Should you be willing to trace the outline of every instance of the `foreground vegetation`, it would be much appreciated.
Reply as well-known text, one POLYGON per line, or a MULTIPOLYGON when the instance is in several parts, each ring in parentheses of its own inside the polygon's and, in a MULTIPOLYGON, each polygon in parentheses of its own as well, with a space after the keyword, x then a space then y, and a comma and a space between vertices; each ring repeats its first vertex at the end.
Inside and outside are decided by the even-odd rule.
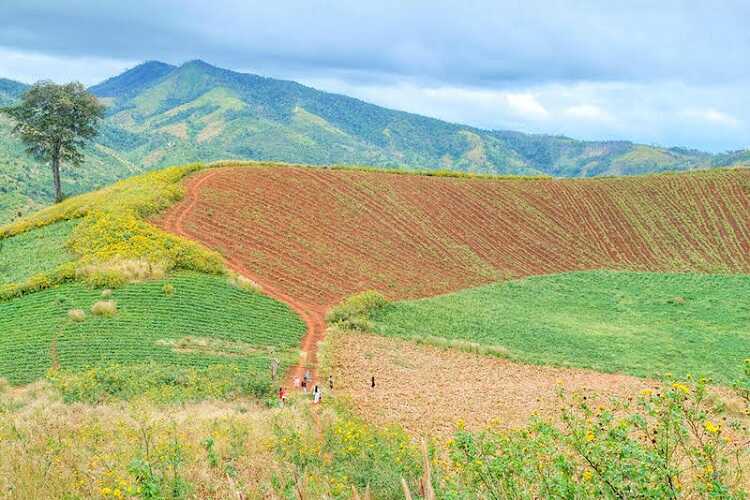
MULTIPOLYGON (((241 399, 228 403, 204 403, 178 407, 149 405, 141 401, 115 405, 65 405, 53 389, 41 384, 21 392, 0 391, 0 495, 12 497, 87 498, 360 498, 368 493, 379 499, 414 498, 489 499, 558 497, 575 498, 746 498, 749 469, 747 419, 737 414, 739 408, 750 411, 748 398, 729 412, 701 383, 674 381, 622 401, 602 401, 592 394, 560 395, 560 418, 534 421, 524 428, 507 431, 492 423, 485 431, 469 432, 457 420, 454 435, 448 442, 433 441, 424 447, 396 427, 376 428, 352 415, 341 402, 325 399, 322 406, 313 406, 296 394, 284 409, 265 409, 241 399)), ((750 389, 750 360, 741 384, 750 389)))
POLYGON ((485 352, 505 356, 521 362, 580 367, 607 372, 620 372, 646 377, 663 376, 670 373, 676 376, 701 375, 710 377, 717 383, 728 384, 734 379, 750 344, 750 312, 746 299, 750 294, 750 277, 688 274, 634 273, 598 271, 533 277, 487 286, 429 299, 392 303, 377 310, 372 317, 374 330, 380 334, 429 340, 440 339, 472 342, 485 347, 485 352))

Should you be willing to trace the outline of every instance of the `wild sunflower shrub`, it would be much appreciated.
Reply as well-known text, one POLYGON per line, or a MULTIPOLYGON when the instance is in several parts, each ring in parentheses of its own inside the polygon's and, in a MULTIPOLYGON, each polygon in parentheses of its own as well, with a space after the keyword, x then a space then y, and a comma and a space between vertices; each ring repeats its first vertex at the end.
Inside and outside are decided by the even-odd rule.
POLYGON ((347 330, 362 331, 370 331, 374 326, 370 319, 372 314, 383 307, 388 303, 386 298, 378 292, 374 291, 365 291, 351 296, 347 298, 329 312, 326 317, 326 321, 331 325, 347 330))
POLYGON ((68 249, 78 257, 78 262, 64 264, 53 271, 34 276, 23 282, 0 286, 0 300, 40 290, 76 278, 95 286, 115 287, 139 278, 132 276, 123 262, 146 262, 151 266, 159 266, 165 273, 175 268, 217 274, 225 272, 220 255, 195 243, 170 234, 148 223, 146 218, 170 206, 184 195, 183 189, 179 181, 187 175, 203 168, 203 164, 190 164, 149 173, 123 180, 101 190, 73 197, 0 228, 0 240, 62 220, 81 219, 67 242, 68 249))
POLYGON ((584 395, 561 398, 561 420, 560 424, 536 420, 527 428, 512 433, 493 428, 473 434, 459 427, 450 445, 450 461, 445 489, 454 493, 471 491, 489 498, 705 498, 745 498, 750 470, 750 454, 746 421, 731 418, 722 404, 709 396, 706 380, 695 383, 676 382, 654 390, 645 390, 637 399, 601 404, 584 395))
POLYGON ((368 488, 373 498, 390 499, 403 498, 401 482, 403 477, 410 485, 415 485, 421 474, 421 453, 411 444, 411 438, 402 430, 396 427, 381 429, 368 424, 341 408, 319 416, 315 425, 309 417, 306 426, 299 427, 291 426, 284 420, 279 420, 274 427, 275 439, 275 450, 281 462, 289 464, 296 472, 281 479, 280 491, 291 495, 301 487, 308 498, 351 498, 352 488, 362 492, 368 488))

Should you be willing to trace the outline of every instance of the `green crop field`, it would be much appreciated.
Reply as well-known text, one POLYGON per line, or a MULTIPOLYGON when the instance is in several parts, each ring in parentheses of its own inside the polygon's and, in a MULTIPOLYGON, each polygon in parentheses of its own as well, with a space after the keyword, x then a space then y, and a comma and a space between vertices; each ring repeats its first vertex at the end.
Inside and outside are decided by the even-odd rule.
POLYGON ((66 250, 65 244, 75 226, 77 221, 63 221, 38 229, 33 230, 8 238, 0 239, 0 284, 7 283, 19 282, 37 273, 49 271, 61 264, 73 259, 73 255, 66 250))
POLYGON ((511 359, 530 363, 582 367, 607 372, 619 372, 648 377, 672 374, 676 376, 708 376, 718 383, 731 383, 741 372, 743 360, 750 355, 750 275, 667 274, 596 271, 541 276, 491 285, 433 298, 393 303, 373 315, 375 330, 380 334, 407 337, 438 337, 464 340, 506 348, 511 359))
POLYGON ((114 290, 109 300, 116 300, 118 312, 112 317, 94 316, 91 311, 92 304, 102 299, 101 292, 78 283, 71 283, 0 303, 0 376, 13 384, 26 383, 41 378, 54 363, 67 372, 115 364, 124 365, 150 363, 166 366, 205 368, 217 364, 235 366, 267 378, 270 355, 278 356, 284 368, 296 360, 296 350, 305 331, 304 323, 287 306, 260 294, 241 290, 229 285, 226 278, 194 273, 180 273, 167 280, 138 283, 114 290), (77 322, 67 316, 70 309, 83 309, 87 315, 84 321, 77 322), (174 287, 173 294, 165 293, 166 282, 174 287))

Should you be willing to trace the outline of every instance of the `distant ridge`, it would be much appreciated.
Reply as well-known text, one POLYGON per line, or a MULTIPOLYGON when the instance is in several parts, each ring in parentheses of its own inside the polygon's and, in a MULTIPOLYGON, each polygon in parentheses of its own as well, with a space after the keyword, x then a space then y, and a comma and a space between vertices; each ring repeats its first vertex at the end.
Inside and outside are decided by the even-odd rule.
MULTIPOLYGON (((93 189, 134 173, 180 163, 226 159, 251 159, 313 164, 354 164, 393 168, 443 169, 509 175, 545 175, 575 177, 607 175, 629 175, 750 164, 750 151, 740 151, 716 155, 689 149, 648 146, 625 141, 581 141, 562 136, 536 135, 512 131, 486 130, 377 106, 354 98, 321 91, 293 82, 223 69, 195 59, 178 66, 156 61, 146 62, 89 88, 109 106, 100 136, 88 152, 85 166, 64 177, 65 191, 70 194, 93 189)), ((20 143, 9 135, 10 123, 0 117, 0 224, 16 209, 27 210, 47 203, 51 200, 49 170, 26 156, 20 143)), ((0 104, 6 105, 16 100, 27 86, 8 80, 0 80, 0 104)))
POLYGON ((149 61, 139 65, 105 81, 89 88, 91 92, 100 97, 123 97, 127 95, 134 95, 141 91, 157 80, 175 69, 175 66, 157 61, 149 61))

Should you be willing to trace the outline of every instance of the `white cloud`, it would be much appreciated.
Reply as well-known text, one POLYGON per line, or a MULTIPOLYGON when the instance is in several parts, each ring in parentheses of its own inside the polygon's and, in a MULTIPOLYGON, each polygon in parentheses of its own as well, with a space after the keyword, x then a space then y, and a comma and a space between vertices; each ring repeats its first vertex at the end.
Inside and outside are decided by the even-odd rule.
POLYGON ((531 119, 544 119, 548 117, 549 113, 541 103, 537 99, 534 95, 527 93, 509 93, 505 95, 506 102, 512 110, 523 117, 531 119))
POLYGON ((687 118, 710 123, 714 125, 720 125, 734 128, 740 125, 740 120, 726 113, 713 109, 691 109, 683 112, 682 115, 687 118))
POLYGON ((608 121, 614 119, 609 113, 597 105, 587 104, 581 104, 568 107, 563 110, 563 113, 568 116, 575 119, 601 121, 608 121))
POLYGON ((38 80, 49 79, 57 82, 80 81, 87 85, 92 85, 117 74, 130 67, 137 65, 140 61, 111 59, 96 57, 75 57, 53 56, 34 52, 22 51, 0 46, 0 77, 11 78, 26 83, 33 83, 38 80))

